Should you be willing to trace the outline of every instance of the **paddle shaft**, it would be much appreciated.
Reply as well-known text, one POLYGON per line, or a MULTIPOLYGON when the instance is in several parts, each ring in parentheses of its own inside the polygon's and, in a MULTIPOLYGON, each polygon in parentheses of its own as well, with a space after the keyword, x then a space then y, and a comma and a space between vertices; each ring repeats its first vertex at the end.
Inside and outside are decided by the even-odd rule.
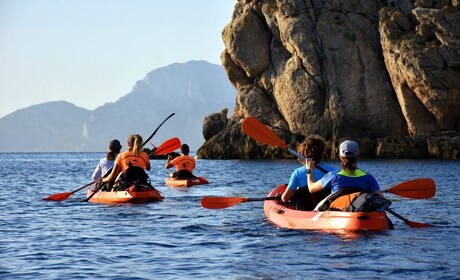
POLYGON ((98 181, 95 181, 97 180, 93 181, 75 190, 71 192, 73 194, 93 184, 98 181))
POLYGON ((244 202, 262 201, 271 200, 276 200, 281 198, 279 197, 266 197, 262 198, 246 198, 244 202))
MULTIPOLYGON (((305 161, 306 161, 306 157, 300 154, 294 150, 288 147, 288 148, 285 149, 287 150, 292 154, 305 161)), ((315 164, 315 167, 319 170, 325 174, 327 174, 329 171, 325 169, 320 166, 315 164)))
POLYGON ((150 141, 157 132, 162 125, 170 118, 174 115, 176 114, 174 113, 173 113, 167 117, 155 130, 144 142, 143 145, 144 146, 150 141))
POLYGON ((432 225, 423 223, 415 222, 411 221, 397 213, 391 209, 389 208, 387 208, 386 211, 390 213, 396 217, 400 219, 410 226, 412 228, 417 228, 432 227, 432 225))

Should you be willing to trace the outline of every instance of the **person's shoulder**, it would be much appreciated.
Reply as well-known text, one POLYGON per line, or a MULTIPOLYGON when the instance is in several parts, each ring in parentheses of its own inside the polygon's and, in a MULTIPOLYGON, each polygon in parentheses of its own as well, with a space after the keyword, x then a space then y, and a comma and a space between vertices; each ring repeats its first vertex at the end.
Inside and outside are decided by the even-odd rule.
POLYGON ((336 171, 336 168, 332 166, 328 165, 323 165, 324 168, 330 172, 336 171))
POLYGON ((307 166, 303 165, 299 167, 294 170, 295 173, 305 173, 306 171, 306 167, 307 166))
POLYGON ((333 178, 337 175, 338 171, 334 169, 332 170, 330 170, 327 174, 326 173, 324 177, 329 178, 333 178))

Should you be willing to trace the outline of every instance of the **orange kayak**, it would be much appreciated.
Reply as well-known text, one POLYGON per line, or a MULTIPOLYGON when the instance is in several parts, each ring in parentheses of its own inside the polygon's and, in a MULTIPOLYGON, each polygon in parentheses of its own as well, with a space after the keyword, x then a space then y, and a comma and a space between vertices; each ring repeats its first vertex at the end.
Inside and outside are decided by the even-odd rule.
MULTIPOLYGON (((126 203, 142 203, 158 201, 165 199, 157 189, 152 189, 147 191, 132 191, 128 190, 122 191, 99 191, 91 197, 89 201, 95 203, 105 203, 109 204, 126 203)), ((93 194, 93 190, 88 190, 87 197, 89 197, 93 194)))
MULTIPOLYGON (((374 231, 385 230, 390 228, 388 220, 385 212, 356 212, 334 211, 330 210, 326 211, 304 211, 291 209, 284 205, 279 204, 277 200, 264 200, 264 212, 270 222, 282 228, 297 229, 324 230, 370 230, 374 231)), ((269 193, 268 197, 273 197, 284 192, 286 185, 278 185, 273 191, 269 193)))
POLYGON ((167 177, 164 183, 164 184, 173 187, 189 187, 199 185, 206 184, 210 183, 203 177, 199 177, 187 179, 178 179, 171 177, 167 177))

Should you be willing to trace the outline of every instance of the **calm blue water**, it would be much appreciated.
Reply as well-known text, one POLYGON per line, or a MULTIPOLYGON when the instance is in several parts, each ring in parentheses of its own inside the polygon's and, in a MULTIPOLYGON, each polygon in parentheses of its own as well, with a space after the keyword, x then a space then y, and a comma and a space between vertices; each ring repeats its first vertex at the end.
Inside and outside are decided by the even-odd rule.
MULTIPOLYGON (((452 279, 460 277, 459 259, 460 161, 405 161, 401 160, 383 161, 361 161, 360 167, 375 175, 384 189, 406 180, 424 177, 433 178, 437 185, 437 196, 429 200, 414 200, 402 199, 389 194, 395 211, 413 221, 432 224, 436 227, 425 229, 412 229, 399 219, 392 218, 396 229, 379 233, 360 233, 355 235, 279 229, 265 220, 262 202, 242 203, 226 209, 212 210, 201 208, 199 201, 203 195, 265 197, 275 185, 287 182, 291 171, 299 165, 295 160, 252 161, 246 160, 198 160, 196 174, 207 178, 211 184, 182 190, 172 189, 161 184, 168 175, 163 160, 153 161, 149 176, 166 198, 163 202, 137 205, 106 205, 81 202, 85 197, 85 190, 73 194, 66 202, 41 201, 41 198, 55 193, 71 191, 92 181, 91 174, 102 153, 41 154, 0 154, 0 279, 272 279, 452 279)), ((328 163, 338 167, 338 161, 328 163)))

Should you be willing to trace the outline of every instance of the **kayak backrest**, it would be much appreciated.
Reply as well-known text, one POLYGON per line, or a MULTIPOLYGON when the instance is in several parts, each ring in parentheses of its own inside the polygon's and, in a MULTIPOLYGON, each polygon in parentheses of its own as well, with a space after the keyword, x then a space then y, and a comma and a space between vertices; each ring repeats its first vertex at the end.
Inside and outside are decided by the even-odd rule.
MULTIPOLYGON (((349 195, 355 193, 361 193, 363 190, 361 188, 355 187, 349 187, 341 189, 339 191, 335 193, 328 196, 320 206, 316 208, 317 210, 322 211, 326 211, 330 209, 332 205, 332 203, 340 197, 349 195)), ((338 202, 335 206, 340 206, 338 202)), ((346 198, 344 200, 348 200, 351 198, 346 198)), ((336 208, 344 208, 342 207, 333 207, 336 208)), ((344 204, 342 203, 340 203, 340 204, 344 204)))

